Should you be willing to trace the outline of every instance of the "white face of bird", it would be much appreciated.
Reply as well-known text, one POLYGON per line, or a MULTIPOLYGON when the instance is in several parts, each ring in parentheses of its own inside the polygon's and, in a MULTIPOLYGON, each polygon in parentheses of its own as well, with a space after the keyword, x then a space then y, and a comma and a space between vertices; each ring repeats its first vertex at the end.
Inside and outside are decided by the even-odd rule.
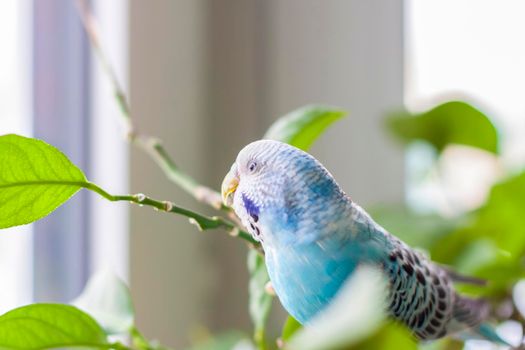
POLYGON ((326 200, 335 194, 339 195, 338 187, 332 177, 320 163, 308 153, 286 144, 277 141, 267 140, 259 140, 248 145, 240 151, 235 162, 224 179, 222 186, 222 197, 225 205, 231 206, 242 221, 245 227, 250 230, 256 239, 261 228, 256 224, 260 217, 267 227, 275 228, 279 224, 279 232, 290 230, 296 232, 301 224, 301 218, 307 215, 309 221, 319 214, 319 209, 326 205, 326 200), (310 212, 310 208, 315 209, 315 213, 310 212))
POLYGON ((267 212, 262 215, 268 217, 273 216, 264 209, 277 207, 284 197, 283 192, 287 186, 283 186, 283 180, 287 175, 278 169, 280 150, 286 146, 275 141, 261 140, 248 145, 240 151, 235 162, 224 179, 221 190, 224 204, 233 208, 245 227, 250 231, 255 239, 263 241, 261 224, 259 220, 262 210, 267 212))
POLYGON ((221 188, 222 196, 224 204, 235 209, 241 205, 245 205, 242 202, 250 201, 259 208, 263 205, 267 205, 276 200, 280 195, 283 189, 283 179, 286 175, 279 166, 282 150, 291 146, 286 145, 276 141, 266 140, 261 140, 252 143, 243 148, 239 153, 236 160, 228 173, 224 179, 221 188))

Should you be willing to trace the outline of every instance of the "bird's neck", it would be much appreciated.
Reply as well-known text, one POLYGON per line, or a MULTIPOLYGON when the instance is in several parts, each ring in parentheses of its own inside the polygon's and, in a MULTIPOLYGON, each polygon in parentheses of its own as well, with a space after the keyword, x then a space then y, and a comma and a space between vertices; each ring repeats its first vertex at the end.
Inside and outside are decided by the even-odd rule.
POLYGON ((263 243, 264 250, 270 250, 284 254, 306 256, 310 252, 317 252, 318 247, 329 256, 338 256, 343 247, 353 254, 354 249, 361 252, 373 261, 380 259, 381 251, 388 240, 386 231, 380 226, 359 206, 345 196, 336 201, 331 201, 331 205, 313 207, 300 213, 297 218, 287 223, 285 219, 291 214, 281 211, 269 216, 274 218, 266 226, 265 239, 263 243))
POLYGON ((345 236, 348 225, 348 218, 353 217, 353 206, 351 201, 342 193, 338 193, 329 200, 313 200, 302 202, 294 199, 289 201, 289 203, 301 203, 294 205, 286 205, 278 206, 269 210, 260 216, 265 218, 265 240, 264 244, 278 248, 283 248, 289 246, 293 246, 299 249, 302 247, 322 241, 331 236, 334 240, 341 236, 345 236))

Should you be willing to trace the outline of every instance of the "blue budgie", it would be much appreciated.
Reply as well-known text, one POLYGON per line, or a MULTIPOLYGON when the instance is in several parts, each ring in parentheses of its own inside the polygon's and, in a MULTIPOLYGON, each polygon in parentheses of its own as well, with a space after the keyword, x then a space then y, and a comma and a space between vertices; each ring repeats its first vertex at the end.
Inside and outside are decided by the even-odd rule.
POLYGON ((285 309, 302 324, 306 323, 327 306, 358 265, 367 264, 379 267, 389 278, 388 313, 411 329, 414 335, 421 340, 431 340, 462 331, 468 331, 497 342, 502 342, 493 330, 483 322, 489 315, 488 303, 480 299, 470 299, 455 292, 452 282, 461 277, 430 261, 423 255, 412 249, 374 222, 370 216, 346 195, 328 171, 314 158, 306 152, 278 141, 260 140, 250 144, 240 151, 235 162, 223 182, 222 193, 225 204, 232 207, 246 228, 263 247, 269 275, 276 293, 285 309))

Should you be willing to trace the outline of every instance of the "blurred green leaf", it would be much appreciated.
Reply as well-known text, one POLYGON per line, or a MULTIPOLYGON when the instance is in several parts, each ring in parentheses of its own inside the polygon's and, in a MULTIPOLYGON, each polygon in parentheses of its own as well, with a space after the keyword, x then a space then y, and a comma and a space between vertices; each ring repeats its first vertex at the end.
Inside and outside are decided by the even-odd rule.
POLYGON ((501 293, 517 280, 525 276, 525 271, 523 267, 523 257, 525 253, 525 227, 523 218, 525 211, 525 171, 499 183, 493 187, 485 205, 474 213, 474 219, 470 225, 459 229, 444 237, 437 243, 432 251, 432 256, 438 261, 456 266, 464 273, 471 274, 491 281, 489 288, 484 289, 483 293, 501 293), (506 271, 502 275, 501 271, 506 271))
POLYGON ((265 328, 271 307, 272 303, 272 296, 265 292, 265 285, 269 282, 269 278, 263 257, 256 250, 250 250, 248 253, 248 267, 250 275, 249 290, 249 311, 254 327, 254 339, 259 349, 266 349, 265 336, 265 328))
POLYGON ((389 130, 406 143, 409 143, 416 140, 423 140, 428 142, 435 146, 438 151, 442 151, 448 144, 460 144, 475 147, 495 154, 499 154, 498 141, 498 136, 496 128, 485 114, 471 105, 464 102, 456 101, 452 101, 441 104, 430 110, 420 114, 412 114, 408 112, 394 113, 386 120, 389 130))
POLYGON ((253 349, 253 346, 245 334, 237 331, 233 331, 218 335, 200 342, 187 350, 244 350, 253 349))
POLYGON ((525 227, 524 223, 525 203, 525 171, 494 186, 491 191, 489 198, 486 204, 480 211, 477 222, 473 225, 472 230, 483 236, 490 237, 494 240, 499 248, 509 252, 513 257, 520 257, 524 255, 525 251, 525 227))
POLYGON ((465 348, 465 345, 463 341, 450 337, 446 337, 438 340, 433 341, 419 344, 419 349, 422 350, 461 350, 465 348))
POLYGON ((376 269, 366 266, 362 266, 355 271, 353 275, 340 291, 334 300, 321 314, 310 321, 308 326, 296 333, 286 345, 287 350, 312 350, 345 349, 357 344, 370 336, 380 328, 385 318, 384 301, 386 299, 387 283, 386 277, 376 269))
POLYGON ((80 296, 72 302, 73 305, 87 312, 96 319, 108 334, 120 334, 128 332, 134 326, 134 311, 130 293, 126 284, 115 275, 107 271, 100 271, 91 278, 86 287, 80 296))
POLYGON ((467 244, 477 239, 490 239, 495 243, 497 248, 506 251, 512 256, 516 258, 523 256, 525 252, 525 225, 523 225, 523 214, 525 211, 525 171, 495 185, 492 189, 488 199, 485 205, 474 213, 476 215, 471 224, 464 228, 460 229, 447 237, 440 243, 435 251, 436 257, 445 262, 449 262, 463 251, 467 244))
POLYGON ((87 180, 81 170, 71 163, 65 155, 54 147, 42 141, 11 134, 0 137, 0 228, 4 228, 31 223, 49 214, 76 193, 87 180))
POLYGON ((281 337, 282 341, 286 342, 298 331, 302 328, 302 326, 296 319, 291 316, 288 316, 283 326, 282 333, 281 337))
POLYGON ((73 306, 58 304, 34 304, 21 307, 8 312, 0 317, 0 349, 28 350, 41 349, 52 349, 69 347, 108 348, 108 343, 104 331, 90 316, 73 306))
POLYGON ((287 143, 303 150, 308 150, 313 143, 324 131, 331 124, 345 116, 346 112, 340 110, 332 107, 322 106, 306 106, 293 111, 277 120, 267 131, 263 138, 281 141, 287 143))
POLYGON ((366 339, 358 343, 353 346, 344 348, 344 350, 389 350, 394 348, 397 350, 418 350, 418 345, 411 333, 406 328, 394 323, 388 323, 366 339))

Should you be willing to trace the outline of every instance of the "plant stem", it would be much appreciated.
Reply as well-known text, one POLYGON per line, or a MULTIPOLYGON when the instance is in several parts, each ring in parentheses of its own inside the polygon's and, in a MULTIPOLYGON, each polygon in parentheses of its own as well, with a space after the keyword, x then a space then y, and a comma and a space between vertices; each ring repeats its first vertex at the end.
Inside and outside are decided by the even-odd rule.
POLYGON ((178 206, 170 201, 162 201, 154 199, 143 194, 127 195, 113 195, 107 192, 95 184, 90 182, 83 182, 78 184, 82 187, 97 193, 106 199, 112 201, 127 201, 135 204, 149 206, 161 211, 170 212, 188 217, 190 222, 198 227, 200 231, 219 228, 225 229, 230 235, 237 236, 254 246, 257 246, 258 244, 249 233, 239 229, 236 225, 228 220, 217 216, 209 217, 178 206))
POLYGON ((267 350, 268 348, 266 341, 265 331, 264 327, 260 327, 262 328, 255 329, 253 336, 254 341, 256 346, 257 346, 258 350, 267 350))
POLYGON ((130 330, 130 334, 132 341, 133 344, 138 348, 142 350, 150 350, 154 348, 149 344, 149 342, 135 326, 133 326, 130 330))
POLYGON ((231 212, 230 208, 225 206, 222 202, 221 195, 216 191, 199 183, 193 178, 181 170, 176 164, 163 146, 161 140, 156 138, 135 134, 129 141, 150 155, 150 156, 164 172, 167 177, 181 188, 192 196, 198 201, 211 206, 218 210, 222 210, 226 212, 231 212))
MULTIPOLYGON (((125 93, 119 82, 116 74, 106 55, 98 38, 99 38, 96 23, 88 6, 86 0, 77 0, 77 6, 79 10, 80 17, 92 47, 100 62, 104 71, 109 79, 115 95, 116 99, 121 111, 120 115, 120 119, 124 125, 127 138, 130 143, 148 154, 164 172, 169 179, 197 200, 214 208, 222 211, 228 214, 238 227, 227 221, 228 225, 218 225, 217 227, 224 227, 230 234, 238 236, 247 241, 257 250, 261 251, 260 244, 253 239, 250 234, 239 228, 241 226, 229 207, 225 206, 222 202, 221 195, 216 191, 199 183, 194 179, 179 168, 164 147, 160 139, 154 137, 138 134, 134 127, 131 116, 131 110, 125 93)), ((182 216, 185 209, 174 206, 172 207, 180 209, 182 216)))
POLYGON ((125 128, 125 134, 130 143, 149 154, 164 172, 169 179, 197 200, 218 209, 228 212, 231 210, 222 204, 221 197, 218 192, 210 188, 199 183, 179 168, 162 145, 162 141, 154 137, 139 134, 134 127, 131 115, 131 111, 129 103, 125 93, 119 82, 115 71, 110 63, 105 53, 99 40, 98 32, 95 20, 85 0, 77 0, 77 5, 79 10, 79 14, 93 49, 100 62, 103 69, 110 81, 116 99, 121 111, 120 118, 125 128))
MULTIPOLYGON (((253 239, 251 235, 240 229, 240 224, 230 209, 223 205, 220 194, 216 191, 199 183, 193 178, 180 169, 163 146, 161 140, 153 137, 139 134, 134 127, 131 116, 131 110, 125 93, 118 80, 115 72, 103 50, 98 38, 95 22, 85 0, 77 0, 80 16, 92 47, 100 61, 103 69, 108 77, 113 88, 115 96, 121 110, 121 119, 125 127, 125 136, 130 143, 148 154, 164 172, 169 179, 198 201, 211 206, 228 214, 235 223, 216 216, 208 217, 174 205, 172 202, 158 201, 141 194, 134 195, 114 196, 106 192, 97 186, 90 183, 86 188, 94 191, 111 201, 129 201, 141 205, 148 205, 160 210, 176 213, 190 218, 190 222, 197 225, 200 230, 216 228, 222 228, 231 234, 249 242, 251 247, 262 253, 260 244, 253 239)), ((263 339, 256 338, 260 349, 265 349, 264 328, 260 335, 263 339)), ((143 339, 139 332, 138 340, 143 339)))

